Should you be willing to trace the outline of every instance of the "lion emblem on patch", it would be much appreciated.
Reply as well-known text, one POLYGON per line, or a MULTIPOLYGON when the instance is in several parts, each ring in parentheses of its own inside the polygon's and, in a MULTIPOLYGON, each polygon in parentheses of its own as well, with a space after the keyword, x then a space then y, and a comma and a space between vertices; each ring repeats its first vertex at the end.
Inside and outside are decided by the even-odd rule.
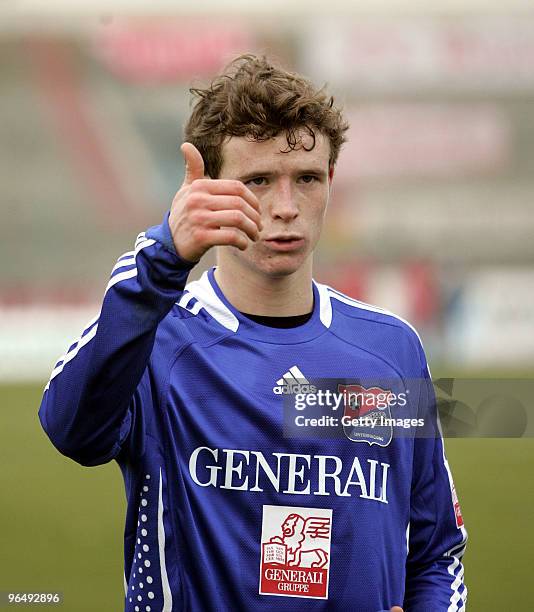
POLYGON ((270 543, 277 543, 285 545, 286 549, 286 562, 288 566, 300 566, 302 561, 302 554, 312 554, 317 558, 310 562, 310 567, 323 568, 328 562, 328 553, 322 548, 317 546, 316 539, 328 539, 330 534, 330 518, 312 517, 305 519, 300 515, 296 513, 291 513, 281 525, 282 536, 275 536, 270 539, 270 543))

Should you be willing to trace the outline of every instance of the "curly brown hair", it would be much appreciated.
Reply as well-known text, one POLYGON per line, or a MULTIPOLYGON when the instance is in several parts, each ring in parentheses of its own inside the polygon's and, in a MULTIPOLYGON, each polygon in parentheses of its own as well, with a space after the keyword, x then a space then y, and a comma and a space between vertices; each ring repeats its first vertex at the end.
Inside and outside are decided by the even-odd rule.
POLYGON ((302 147, 310 151, 315 145, 315 129, 329 138, 330 146, 329 164, 335 166, 341 146, 346 141, 345 134, 348 127, 341 110, 334 105, 334 99, 325 92, 325 88, 317 89, 309 80, 298 74, 287 71, 275 65, 264 56, 260 57, 250 54, 244 54, 231 61, 220 75, 216 77, 206 89, 191 87, 190 91, 197 99, 185 128, 185 139, 198 149, 204 160, 206 174, 212 178, 218 178, 223 164, 222 147, 226 138, 233 136, 247 137, 254 141, 265 141, 285 131, 287 142, 286 152, 302 147), (302 141, 303 131, 312 137, 311 146, 306 148, 302 141))

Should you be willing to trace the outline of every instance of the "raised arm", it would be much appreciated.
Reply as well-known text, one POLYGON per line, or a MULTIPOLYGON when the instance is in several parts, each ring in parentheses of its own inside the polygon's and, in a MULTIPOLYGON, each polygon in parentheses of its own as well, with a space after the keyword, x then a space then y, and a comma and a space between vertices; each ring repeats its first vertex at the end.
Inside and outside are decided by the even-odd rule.
POLYGON ((151 355, 158 326, 177 300, 185 285, 189 271, 211 246, 222 244, 246 249, 249 239, 256 240, 261 226, 258 201, 241 182, 204 179, 203 158, 193 145, 186 143, 181 147, 186 161, 186 176, 162 225, 153 227, 138 236, 134 249, 120 257, 111 274, 99 315, 89 323, 57 363, 46 386, 39 413, 43 428, 59 451, 84 465, 97 465, 111 460, 118 454, 130 433, 135 414, 151 396, 149 377, 144 376, 151 355))

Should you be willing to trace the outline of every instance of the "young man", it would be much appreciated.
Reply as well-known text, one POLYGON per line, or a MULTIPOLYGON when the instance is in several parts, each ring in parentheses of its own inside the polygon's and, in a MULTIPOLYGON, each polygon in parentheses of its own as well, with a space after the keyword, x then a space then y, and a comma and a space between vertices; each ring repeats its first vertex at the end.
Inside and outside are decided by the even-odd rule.
POLYGON ((372 612, 403 608, 410 612, 441 612, 465 609, 466 592, 461 561, 466 538, 440 436, 397 435, 397 428, 367 428, 333 417, 340 404, 323 407, 323 416, 332 418, 326 431, 300 432, 295 423, 307 413, 291 401, 321 401, 318 379, 337 382, 330 397, 344 397, 347 389, 362 391, 356 405, 341 404, 346 416, 390 410, 373 402, 418 380, 401 416, 416 416, 434 408, 426 361, 418 336, 408 324, 389 313, 354 300, 312 280, 312 258, 326 212, 336 162, 347 126, 331 98, 302 78, 251 55, 239 57, 206 90, 192 90, 199 98, 186 127, 186 176, 163 223, 139 235, 134 250, 122 256, 112 271, 99 317, 91 322, 54 369, 40 408, 41 423, 55 446, 64 454, 89 467, 115 459, 123 472, 128 500, 125 536, 126 611, 349 610, 372 612), (209 248, 216 246, 218 266, 186 286, 188 272, 209 248), (385 389, 363 381, 389 381, 385 389), (375 398, 364 410, 363 398, 375 398))

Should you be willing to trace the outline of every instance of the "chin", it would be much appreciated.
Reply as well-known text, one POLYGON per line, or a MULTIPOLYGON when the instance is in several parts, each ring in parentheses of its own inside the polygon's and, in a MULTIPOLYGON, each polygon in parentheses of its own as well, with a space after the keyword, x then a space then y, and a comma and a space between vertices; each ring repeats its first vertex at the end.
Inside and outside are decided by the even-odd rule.
POLYGON ((280 257, 276 256, 271 258, 266 258, 258 263, 256 267, 264 274, 273 278, 289 276, 295 273, 304 265, 306 258, 299 256, 288 256, 280 257))
POLYGON ((281 278, 293 275, 303 267, 308 260, 310 253, 307 249, 298 252, 282 254, 274 254, 270 252, 257 252, 252 253, 242 252, 237 249, 232 249, 231 254, 233 258, 239 262, 239 267, 248 269, 252 272, 272 278, 281 278))

